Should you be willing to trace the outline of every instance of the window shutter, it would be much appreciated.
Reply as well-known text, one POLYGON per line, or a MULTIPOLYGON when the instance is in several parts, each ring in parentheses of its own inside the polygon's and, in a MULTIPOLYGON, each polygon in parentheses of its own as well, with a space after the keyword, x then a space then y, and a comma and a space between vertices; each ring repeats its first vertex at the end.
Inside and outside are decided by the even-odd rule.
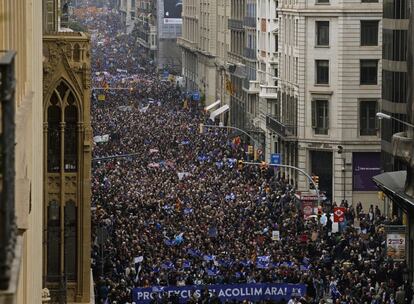
POLYGON ((311 105, 311 112, 312 124, 312 128, 316 128, 316 124, 317 120, 316 115, 316 100, 312 100, 311 105))
POLYGON ((380 120, 376 118, 376 113, 380 112, 379 111, 379 104, 377 100, 375 110, 375 129, 378 131, 380 127, 379 122, 380 120))

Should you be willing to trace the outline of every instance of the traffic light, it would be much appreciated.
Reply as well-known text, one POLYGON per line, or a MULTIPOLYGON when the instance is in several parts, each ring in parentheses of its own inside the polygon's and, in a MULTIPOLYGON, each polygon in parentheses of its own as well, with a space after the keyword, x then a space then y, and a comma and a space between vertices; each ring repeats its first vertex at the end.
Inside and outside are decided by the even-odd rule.
POLYGON ((237 162, 238 166, 238 170, 242 170, 244 165, 243 160, 238 160, 238 164, 237 162))
POLYGON ((248 153, 249 155, 253 155, 254 151, 253 153, 254 150, 254 147, 250 145, 248 147, 248 153))
POLYGON ((199 128, 199 133, 202 134, 204 133, 204 124, 202 123, 200 123, 199 128))

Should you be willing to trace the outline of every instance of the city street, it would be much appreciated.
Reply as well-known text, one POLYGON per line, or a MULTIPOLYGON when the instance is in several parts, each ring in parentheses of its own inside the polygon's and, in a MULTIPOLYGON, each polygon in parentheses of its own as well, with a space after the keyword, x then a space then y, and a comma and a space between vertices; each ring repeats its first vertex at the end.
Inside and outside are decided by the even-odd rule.
POLYGON ((407 297, 412 297, 411 287, 406 281, 407 268, 404 262, 395 262, 385 256, 385 224, 401 224, 398 218, 386 219, 378 209, 364 210, 356 204, 343 204, 343 221, 335 231, 330 216, 337 204, 322 206, 321 214, 308 217, 304 216, 302 205, 295 195, 295 188, 284 179, 279 170, 240 164, 238 160, 247 159, 248 146, 238 139, 232 138, 226 130, 206 129, 200 134, 199 123, 214 124, 196 101, 184 101, 185 95, 175 84, 163 79, 145 53, 135 42, 134 32, 126 36, 118 12, 84 7, 75 11, 78 21, 87 27, 92 36, 93 95, 91 112, 94 141, 93 153, 92 208, 92 265, 97 303, 178 303, 183 300, 192 303, 243 303, 322 303, 326 300, 335 303, 393 303, 400 286, 404 287, 407 297))

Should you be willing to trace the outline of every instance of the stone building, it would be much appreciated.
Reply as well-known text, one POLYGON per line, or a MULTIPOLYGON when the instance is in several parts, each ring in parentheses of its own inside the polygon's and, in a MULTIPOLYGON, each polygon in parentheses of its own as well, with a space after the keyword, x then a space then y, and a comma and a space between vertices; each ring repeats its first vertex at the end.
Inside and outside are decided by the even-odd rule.
POLYGON ((64 4, 57 0, 49 0, 44 4, 43 69, 43 124, 44 162, 43 245, 43 262, 44 284, 50 291, 52 303, 91 303, 91 269, 90 265, 91 233, 90 205, 91 195, 91 143, 92 131, 90 121, 90 93, 91 87, 90 45, 89 36, 83 33, 73 32, 64 27, 58 17, 60 9, 64 15, 64 4))
POLYGON ((131 33, 134 27, 135 22, 136 18, 136 0, 118 0, 117 5, 118 10, 121 16, 121 19, 123 23, 126 27, 126 31, 128 34, 131 33))
MULTIPOLYGON (((380 172, 380 133, 376 118, 376 113, 381 104, 382 30, 382 1, 332 0, 299 0, 295 1, 279 0, 279 69, 280 75, 278 108, 275 120, 280 127, 274 140, 285 164, 293 165, 319 177, 319 188, 326 193, 328 198, 333 201, 363 202, 366 208, 371 204, 383 206, 371 177, 380 172)), ((298 180, 298 187, 301 191, 308 189, 309 183, 303 176, 296 176, 295 172, 287 170, 287 175, 298 180)))
POLYGON ((278 39, 279 31, 278 8, 278 0, 269 1, 263 0, 258 0, 257 13, 257 58, 258 62, 257 67, 258 71, 259 97, 257 105, 251 111, 255 118, 255 124, 260 126, 265 133, 265 149, 264 153, 268 162, 271 155, 279 150, 274 140, 278 134, 275 132, 280 130, 280 124, 276 121, 280 120, 278 88, 279 82, 279 54, 278 39))
POLYGON ((203 1, 185 0, 183 3, 183 32, 178 42, 182 50, 182 57, 183 67, 182 72, 186 85, 188 91, 200 91, 205 97, 205 105, 208 106, 214 104, 219 100, 222 106, 229 103, 226 91, 226 80, 228 76, 225 69, 229 47, 229 33, 227 27, 227 23, 230 12, 229 1, 203 1))
POLYGON ((157 17, 156 0, 138 0, 137 7, 135 29, 137 32, 137 41, 141 47, 145 48, 146 52, 149 56, 151 60, 155 60, 157 51, 157 17))
POLYGON ((17 1, 13 0, 1 0, 0 5, 0 62, 0 119, 1 123, 0 158, 0 304, 16 303, 23 304, 42 303, 42 243, 43 225, 42 221, 43 187, 43 162, 42 125, 43 119, 42 92, 42 2, 38 0, 17 1))

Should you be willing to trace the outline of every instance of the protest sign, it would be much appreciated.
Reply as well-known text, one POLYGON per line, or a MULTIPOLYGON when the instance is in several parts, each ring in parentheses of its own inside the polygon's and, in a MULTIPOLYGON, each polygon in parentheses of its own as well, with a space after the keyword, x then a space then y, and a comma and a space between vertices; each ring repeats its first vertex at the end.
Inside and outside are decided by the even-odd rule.
POLYGON ((177 172, 177 175, 180 181, 184 179, 186 177, 191 176, 191 173, 187 172, 177 172))
POLYGON ((313 203, 310 201, 303 201, 302 205, 304 218, 305 220, 309 218, 312 214, 313 216, 313 203))
POLYGON ((191 298, 193 294, 198 298, 200 297, 203 291, 207 288, 209 293, 217 295, 221 302, 232 301, 234 300, 239 301, 249 300, 250 301, 280 301, 283 299, 286 301, 296 296, 301 297, 305 296, 306 292, 306 286, 303 284, 285 284, 273 283, 259 284, 252 283, 250 284, 214 285, 171 286, 165 287, 156 286, 147 288, 134 288, 132 292, 133 294, 133 301, 136 303, 145 304, 149 304, 155 299, 161 299, 165 295, 171 296, 175 294, 178 295, 180 303, 185 303, 191 298))
POLYGON ((104 143, 109 141, 109 134, 105 134, 107 135, 97 136, 93 137, 94 142, 97 143, 104 143))
POLYGON ((347 210, 343 207, 334 207, 334 222, 339 223, 343 222, 345 219, 345 210, 347 210))
POLYGON ((280 232, 278 231, 272 231, 272 240, 275 241, 279 241, 280 239, 280 232))
POLYGON ((402 261, 406 259, 407 252, 406 251, 406 226, 395 226, 386 226, 385 229, 387 234, 386 241, 386 246, 387 246, 386 250, 387 256, 396 260, 402 261))

